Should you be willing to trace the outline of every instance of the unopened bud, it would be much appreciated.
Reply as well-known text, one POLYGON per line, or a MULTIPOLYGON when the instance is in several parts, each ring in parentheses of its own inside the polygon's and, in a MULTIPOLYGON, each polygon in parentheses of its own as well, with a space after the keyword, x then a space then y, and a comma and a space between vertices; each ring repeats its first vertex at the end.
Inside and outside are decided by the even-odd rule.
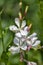
POLYGON ((31 23, 29 26, 29 30, 32 26, 32 25, 31 23))
POLYGON ((26 6, 25 11, 26 14, 28 10, 28 8, 30 6, 26 6))
POLYGON ((19 12, 19 16, 20 20, 22 20, 22 16, 21 12, 19 12))
POLYGON ((26 6, 25 10, 23 20, 24 18, 25 17, 28 10, 28 7, 30 6, 26 6))
POLYGON ((20 2, 19 4, 20 8, 22 6, 22 2, 20 2))

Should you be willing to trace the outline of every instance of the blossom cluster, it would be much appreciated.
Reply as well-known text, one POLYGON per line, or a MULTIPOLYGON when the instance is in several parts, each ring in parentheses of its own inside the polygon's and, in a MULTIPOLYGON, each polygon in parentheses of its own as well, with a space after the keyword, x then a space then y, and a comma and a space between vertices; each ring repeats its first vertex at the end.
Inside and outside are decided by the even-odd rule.
POLYGON ((23 51, 30 50, 30 48, 35 47, 39 44, 40 44, 40 40, 38 40, 37 33, 35 33, 35 32, 30 35, 29 36, 30 27, 26 25, 26 20, 23 20, 22 22, 18 19, 20 18, 15 18, 15 25, 12 25, 8 28, 15 33, 15 36, 13 41, 16 46, 12 46, 9 48, 9 52, 10 50, 12 54, 19 53, 21 49, 22 50, 25 50, 23 51))

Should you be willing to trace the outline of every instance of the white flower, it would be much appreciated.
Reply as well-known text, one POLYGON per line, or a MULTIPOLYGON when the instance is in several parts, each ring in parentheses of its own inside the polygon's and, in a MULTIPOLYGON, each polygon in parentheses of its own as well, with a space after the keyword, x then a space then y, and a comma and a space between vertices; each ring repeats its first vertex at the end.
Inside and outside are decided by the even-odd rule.
POLYGON ((10 50, 12 54, 19 53, 20 51, 20 49, 25 50, 27 50, 28 48, 28 50, 32 47, 36 47, 39 43, 40 45, 40 39, 39 41, 37 35, 36 37, 37 34, 35 32, 32 34, 28 36, 29 31, 28 31, 31 27, 31 23, 29 27, 27 26, 26 25, 26 21, 24 19, 22 22, 18 19, 20 18, 15 18, 15 22, 16 26, 14 25, 13 25, 8 28, 12 31, 15 31, 15 36, 14 41, 13 41, 16 46, 13 46, 9 48, 9 52, 10 50))
POLYGON ((28 62, 27 65, 37 65, 37 63, 33 62, 28 62))
POLYGON ((12 54, 19 53, 20 50, 19 47, 12 46, 8 49, 12 54))
POLYGON ((31 46, 36 47, 39 43, 40 45, 40 40, 36 40, 39 38, 35 36, 38 34, 34 33, 29 36, 22 37, 22 41, 28 45, 26 46, 31 46))
POLYGON ((22 36, 20 32, 19 32, 15 34, 16 37, 21 38, 22 36))
POLYGON ((15 22, 16 26, 14 25, 13 25, 8 28, 12 31, 19 31, 20 32, 21 30, 25 30, 29 27, 27 26, 26 25, 26 21, 24 20, 22 21, 22 25, 21 23, 19 19, 20 18, 15 18, 15 22), (26 26, 26 27, 25 28, 25 26, 26 26))
POLYGON ((12 54, 19 53, 20 51, 20 49, 25 50, 27 49, 27 46, 24 44, 23 44, 21 40, 16 37, 14 39, 14 43, 16 46, 17 47, 13 46, 9 48, 9 52, 10 50, 12 54))
POLYGON ((21 38, 23 34, 24 35, 26 36, 28 33, 27 29, 30 27, 26 26, 26 21, 24 20, 23 19, 22 24, 19 19, 20 18, 15 18, 15 22, 16 26, 14 25, 10 26, 9 29, 14 32, 16 32, 16 34, 15 35, 20 38, 20 36, 21 38), (20 34, 22 33, 22 35, 20 34))
POLYGON ((15 34, 15 36, 19 37, 20 38, 24 37, 22 36, 27 36, 28 34, 28 32, 24 30, 21 30, 21 31, 15 34))
POLYGON ((14 30, 18 31, 18 28, 14 25, 13 25, 8 28, 12 31, 16 31, 14 30))

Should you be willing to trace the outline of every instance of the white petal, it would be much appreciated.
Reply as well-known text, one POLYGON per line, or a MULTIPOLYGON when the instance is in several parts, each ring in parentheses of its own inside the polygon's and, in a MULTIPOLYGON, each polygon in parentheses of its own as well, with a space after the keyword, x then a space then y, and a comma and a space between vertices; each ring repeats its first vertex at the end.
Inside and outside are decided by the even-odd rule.
POLYGON ((29 61, 27 64, 27 65, 31 65, 29 61))
POLYGON ((27 45, 25 41, 21 46, 22 51, 23 50, 27 50, 27 45))
POLYGON ((27 48, 26 41, 21 47, 22 50, 27 50, 27 48))
POLYGON ((20 23, 19 18, 15 18, 15 22, 18 27, 20 27, 20 23))
POLYGON ((28 64, 26 65, 38 65, 34 62, 28 62, 28 64))
POLYGON ((14 42, 15 45, 19 45, 19 39, 16 37, 15 37, 13 42, 14 42))
POLYGON ((22 36, 27 36, 28 32, 23 30, 20 31, 22 36))
POLYGON ((26 39, 22 37, 21 39, 23 43, 26 39))
POLYGON ((20 47, 23 43, 21 39, 20 38, 20 47))
POLYGON ((35 37, 37 34, 38 33, 34 33, 29 36, 27 37, 30 38, 35 37))
POLYGON ((27 46, 23 47, 20 48, 23 50, 27 50, 27 46))
POLYGON ((8 28, 12 31, 17 31, 19 29, 14 25, 13 25, 8 28))
POLYGON ((15 47, 13 46, 9 48, 9 50, 12 54, 19 53, 20 50, 19 47, 15 47))
POLYGON ((15 34, 17 37, 21 38, 22 37, 20 32, 19 32, 15 34))
POLYGON ((23 29, 26 30, 28 29, 28 26, 27 26, 23 29))
POLYGON ((36 45, 40 44, 40 40, 38 40, 31 46, 38 46, 36 45))
POLYGON ((34 43, 38 38, 39 37, 34 37, 31 39, 32 43, 34 43))
POLYGON ((31 62, 32 65, 37 65, 35 62, 31 62))
POLYGON ((26 23, 25 19, 23 22, 22 20, 22 23, 21 28, 25 27, 26 23))
POLYGON ((26 41, 27 43, 27 45, 32 45, 32 42, 28 40, 26 41))

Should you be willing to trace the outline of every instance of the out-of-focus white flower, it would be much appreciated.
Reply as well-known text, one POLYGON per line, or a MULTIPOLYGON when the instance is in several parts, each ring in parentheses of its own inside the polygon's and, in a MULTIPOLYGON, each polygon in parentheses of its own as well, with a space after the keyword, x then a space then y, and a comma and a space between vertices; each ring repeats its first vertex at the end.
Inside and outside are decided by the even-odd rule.
POLYGON ((24 44, 23 44, 21 40, 16 37, 14 39, 14 44, 17 46, 11 46, 9 49, 9 51, 13 54, 21 52, 20 51, 20 49, 25 50, 27 49, 27 46, 24 44))
POLYGON ((11 31, 19 31, 20 32, 21 30, 27 30, 25 28, 27 27, 28 28, 28 26, 26 26, 26 21, 24 20, 22 21, 22 23, 20 22, 19 18, 15 18, 15 24, 16 24, 16 26, 15 25, 11 25, 9 28, 11 31), (25 26, 26 26, 26 27, 25 26))
POLYGON ((37 65, 37 63, 33 62, 28 62, 27 65, 37 65))

